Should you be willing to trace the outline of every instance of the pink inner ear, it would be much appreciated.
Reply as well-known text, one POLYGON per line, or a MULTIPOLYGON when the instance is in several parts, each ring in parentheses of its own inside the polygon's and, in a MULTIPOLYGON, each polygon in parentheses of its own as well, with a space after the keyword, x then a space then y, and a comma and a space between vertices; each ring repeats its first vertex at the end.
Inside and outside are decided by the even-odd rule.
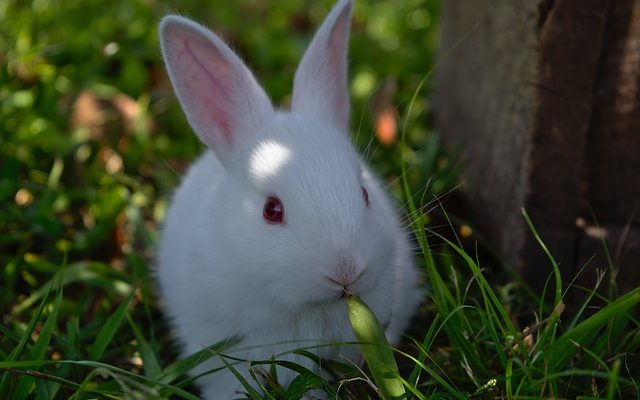
MULTIPOLYGON (((202 74, 207 77, 212 88, 211 92, 203 94, 203 99, 204 103, 211 111, 213 115, 213 121, 217 126, 227 144, 232 144, 231 130, 231 122, 228 114, 223 111, 229 106, 229 102, 224 100, 224 97, 229 95, 228 88, 222 80, 207 69, 203 62, 191 49, 188 42, 183 39, 185 51, 193 60, 196 66, 200 68, 202 74), (227 103, 225 106, 219 103, 227 103)), ((214 58, 212 63, 214 68, 224 75, 228 77, 228 65, 221 62, 214 58)), ((226 79, 226 83, 229 84, 229 79, 226 79)))
POLYGON ((173 31, 173 41, 168 47, 170 64, 174 86, 186 114, 195 131, 205 143, 215 148, 222 142, 228 146, 233 143, 233 114, 234 110, 233 87, 234 81, 233 68, 216 47, 205 38, 187 31, 173 31))
POLYGON ((223 164, 233 156, 232 145, 238 143, 240 134, 243 142, 253 136, 255 128, 260 126, 272 116, 273 108, 269 99, 241 59, 215 34, 194 22, 178 16, 169 16, 164 18, 160 28, 161 45, 166 66, 178 98, 189 123, 202 142, 209 146, 218 156, 223 164))

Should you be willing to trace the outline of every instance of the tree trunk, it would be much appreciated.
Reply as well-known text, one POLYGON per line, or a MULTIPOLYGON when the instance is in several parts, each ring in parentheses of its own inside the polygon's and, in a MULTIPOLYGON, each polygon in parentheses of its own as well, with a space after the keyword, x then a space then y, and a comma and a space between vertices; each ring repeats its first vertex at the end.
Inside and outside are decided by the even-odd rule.
POLYGON ((533 0, 524 2, 508 0, 459 0, 442 2, 441 60, 438 68, 436 102, 439 128, 448 146, 460 152, 465 163, 464 186, 477 228, 488 237, 507 261, 518 269, 533 287, 541 289, 551 270, 551 264, 527 227, 520 210, 526 208, 542 238, 558 262, 565 279, 572 279, 586 263, 580 283, 593 287, 596 269, 608 269, 602 236, 620 270, 620 283, 624 290, 640 284, 640 78, 640 0, 533 0))

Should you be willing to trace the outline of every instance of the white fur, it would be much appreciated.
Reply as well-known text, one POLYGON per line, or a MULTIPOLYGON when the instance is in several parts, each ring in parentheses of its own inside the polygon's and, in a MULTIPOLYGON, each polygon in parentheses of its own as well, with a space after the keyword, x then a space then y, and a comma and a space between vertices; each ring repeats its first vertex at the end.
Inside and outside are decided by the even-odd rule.
MULTIPOLYGON (((389 341, 397 341, 421 299, 418 271, 413 266, 409 243, 390 200, 349 143, 346 56, 351 0, 340 0, 317 33, 296 74, 291 112, 275 110, 245 65, 215 34, 185 18, 167 15, 159 26, 164 59, 178 98, 194 131, 210 149, 194 164, 178 188, 168 212, 162 236, 156 272, 161 295, 186 356, 231 336, 242 336, 242 342, 226 353, 247 360, 266 360, 280 353, 311 345, 354 341, 342 295, 345 288, 331 280, 342 282, 350 292, 359 294, 385 325, 389 341), (284 205, 284 224, 268 224, 262 216, 266 196, 277 195, 284 205), (366 207, 360 186, 367 188, 371 205, 366 207)), ((242 386, 230 372, 225 370, 204 376, 197 381, 207 400, 230 400, 242 386)), ((323 357, 358 359, 357 346, 333 346, 321 347, 315 352, 323 357)), ((223 365, 217 356, 192 371, 197 374, 223 365)), ((295 376, 290 370, 278 369, 278 377, 285 385, 295 376)), ((308 360, 288 353, 281 357, 314 368, 308 360)), ((238 364, 236 368, 248 378, 248 364, 238 364)))

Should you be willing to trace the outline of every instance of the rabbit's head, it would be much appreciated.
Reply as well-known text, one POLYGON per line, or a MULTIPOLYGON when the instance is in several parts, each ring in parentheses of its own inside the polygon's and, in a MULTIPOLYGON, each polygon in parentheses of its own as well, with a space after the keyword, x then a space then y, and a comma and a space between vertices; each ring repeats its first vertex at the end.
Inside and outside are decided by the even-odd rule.
POLYGON ((226 171, 211 201, 209 216, 203 216, 203 221, 215 221, 214 226, 202 227, 216 232, 211 251, 216 253, 219 279, 229 280, 229 292, 243 288, 242 293, 268 293, 268 301, 261 295, 258 299, 290 306, 320 303, 336 300, 347 292, 362 293, 391 284, 391 278, 385 283, 383 271, 393 263, 399 228, 383 191, 364 166, 349 140, 349 99, 347 85, 347 42, 350 22, 351 0, 342 0, 333 10, 316 34, 296 71, 290 111, 276 110, 247 67, 216 35, 196 23, 178 16, 166 16, 161 23, 161 41, 164 58, 175 90, 189 122, 197 135, 214 152, 226 171))

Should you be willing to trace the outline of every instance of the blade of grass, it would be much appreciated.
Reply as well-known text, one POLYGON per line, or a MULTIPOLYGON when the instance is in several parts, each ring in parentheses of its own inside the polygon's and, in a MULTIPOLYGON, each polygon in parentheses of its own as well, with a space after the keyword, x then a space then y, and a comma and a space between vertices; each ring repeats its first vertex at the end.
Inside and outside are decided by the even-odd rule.
POLYGON ((572 329, 578 322, 583 315, 586 309, 591 302, 602 282, 604 275, 598 273, 597 279, 593 289, 588 291, 588 296, 582 303, 578 311, 573 318, 566 329, 572 329))
MULTIPOLYGON (((426 271, 431 283, 432 295, 440 314, 447 315, 456 305, 454 298, 438 272, 432 255, 429 249, 429 244, 425 232, 424 218, 422 216, 422 210, 418 210, 413 199, 407 175, 406 164, 403 160, 400 164, 401 168, 401 187, 407 208, 407 213, 410 218, 410 223, 421 250, 425 258, 426 271)), ((465 354, 470 361, 474 369, 481 371, 484 366, 478 354, 463 335, 464 329, 459 329, 465 325, 464 320, 457 312, 453 317, 451 326, 447 325, 446 330, 454 345, 459 350, 461 354, 465 354)), ((429 78, 435 70, 435 65, 422 79, 414 91, 402 124, 400 144, 404 144, 408 123, 418 95, 429 78)), ((468 36, 465 36, 448 51, 457 47, 468 36)))
MULTIPOLYGON (((492 330, 495 342, 497 344, 502 342, 498 335, 494 321, 500 329, 502 337, 513 337, 521 349, 526 348, 522 342, 519 333, 489 282, 487 281, 479 267, 475 262, 465 251, 450 240, 436 232, 431 232, 451 247, 465 262, 470 269, 481 291, 485 309, 491 318, 485 318, 492 330)), ((506 367, 506 356, 500 347, 498 347, 498 353, 504 366, 506 367)), ((527 352, 521 352, 526 360, 528 357, 527 352)))
MULTIPOLYGON (((9 371, 14 374, 31 376, 40 380, 44 380, 57 383, 71 389, 75 389, 79 387, 79 384, 69 380, 62 378, 58 376, 32 370, 24 370, 11 367, 7 366, 5 367, 0 367, 5 370, 9 371)), ((30 366, 38 367, 46 365, 51 365, 56 363, 52 361, 48 361, 37 363, 26 361, 26 367, 24 363, 18 368, 32 367, 30 366)), ((5 365, 11 365, 12 363, 7 362, 5 365)))
POLYGON ((562 295, 562 280, 558 263, 553 256, 544 242, 539 235, 532 221, 525 208, 521 208, 521 212, 529 228, 538 244, 548 258, 552 265, 554 275, 555 275, 556 284, 555 291, 554 305, 556 305, 561 301, 562 295))
MULTIPOLYGON (((66 364, 92 368, 95 370, 101 370, 108 371, 112 374, 116 374, 147 382, 150 384, 159 385, 165 390, 172 394, 178 395, 185 399, 198 400, 197 396, 193 395, 178 387, 161 381, 157 379, 149 378, 142 375, 98 361, 70 360, 48 361, 23 360, 21 361, 0 361, 0 369, 14 369, 35 368, 43 366, 58 365, 64 365, 66 364)), ((45 377, 50 380, 79 388, 81 388, 83 384, 78 384, 61 378, 37 372, 32 372, 38 376, 45 377)), ((86 393, 96 393, 91 384, 86 393)), ((26 374, 32 374, 31 371, 22 371, 26 374)), ((85 380, 88 383, 87 377, 85 380)))
MULTIPOLYGON (((422 343, 420 344, 416 342, 416 345, 420 351, 418 358, 423 364, 425 362, 430 349, 433 342, 438 332, 442 329, 444 322, 438 326, 440 315, 436 315, 423 339, 422 343)), ((419 381, 421 373, 421 370, 417 364, 415 364, 413 369, 407 380, 408 383, 413 386, 417 385, 419 381)), ((407 400, 411 400, 414 396, 409 395, 407 400)))
POLYGON ((21 303, 12 310, 13 315, 19 314, 30 307, 59 283, 63 287, 70 283, 77 282, 96 282, 101 288, 108 288, 117 293, 130 293, 130 286, 125 280, 116 279, 113 273, 113 269, 104 263, 94 262, 86 262, 82 261, 66 266, 63 271, 62 269, 48 281, 43 284, 21 303))
POLYGON ((348 295, 346 299, 348 310, 349 319, 354 333, 360 344, 360 348, 383 400, 406 398, 406 394, 404 386, 399 378, 398 368, 394 358, 392 349, 387 340, 383 330, 374 314, 371 310, 359 297, 348 295))
POLYGON ((285 400, 297 400, 301 399, 303 395, 311 390, 324 388, 326 384, 323 379, 318 376, 314 374, 300 374, 293 379, 290 384, 287 388, 285 395, 285 400))
POLYGON ((407 397, 407 399, 416 398, 419 400, 426 400, 426 397, 420 392, 416 386, 416 385, 412 384, 401 377, 399 378, 405 387, 409 392, 412 396, 407 397))
POLYGON ((118 307, 112 315, 108 318, 106 322, 100 330, 94 342, 89 351, 89 358, 92 360, 98 360, 103 354, 109 344, 120 327, 130 304, 134 297, 135 294, 132 290, 127 297, 118 307))
POLYGON ((636 288, 612 302, 582 322, 578 324, 572 329, 566 332, 554 342, 549 345, 543 352, 543 356, 550 364, 562 369, 566 367, 567 363, 579 349, 571 342, 576 342, 583 346, 587 347, 589 342, 598 332, 603 327, 613 318, 617 315, 626 312, 640 303, 640 288, 636 288))
POLYGON ((505 387, 506 397, 509 399, 514 398, 513 389, 512 390, 513 368, 513 360, 509 358, 505 371, 505 387))
POLYGON ((397 352, 418 365, 435 381, 448 391, 448 394, 452 396, 456 399, 463 400, 467 400, 468 396, 461 391, 446 380, 439 374, 435 370, 431 368, 426 364, 421 362, 416 358, 409 354, 401 351, 396 350, 397 352))
POLYGON ((187 357, 180 359, 167 367, 154 379, 165 384, 168 384, 174 381, 181 376, 186 374, 198 365, 210 358, 219 354, 237 344, 240 342, 240 338, 234 337, 219 342, 211 346, 197 352, 187 357))
POLYGON ((65 361, 72 364, 94 367, 97 369, 101 368, 109 371, 113 374, 116 374, 136 379, 142 381, 147 382, 148 385, 156 385, 160 387, 171 394, 176 395, 188 400, 198 400, 198 397, 174 385, 164 383, 156 379, 149 378, 124 369, 115 367, 111 365, 95 361, 65 361))
MULTIPOLYGON (((604 254, 607 260, 607 265, 609 273, 608 298, 611 299, 615 297, 617 293, 617 284, 616 280, 618 268, 614 262, 610 252, 606 237, 603 235, 600 239, 604 254)), ((593 210, 591 208, 590 211, 591 217, 596 227, 600 228, 598 220, 593 210)), ((633 220, 635 216, 631 216, 631 220, 627 222, 630 224, 633 220)))
POLYGON ((225 357, 220 356, 221 361, 223 362, 225 366, 236 378, 239 382, 245 389, 247 393, 252 400, 263 400, 262 396, 249 383, 242 374, 241 374, 227 361, 225 357))
MULTIPOLYGON (((580 377, 595 378, 606 380, 610 379, 610 372, 601 371, 589 369, 567 369, 549 376, 545 377, 545 379, 568 378, 574 378, 580 376, 580 377)), ((620 382, 627 384, 632 384, 631 380, 619 378, 620 382)))
POLYGON ((453 295, 442 278, 436 267, 434 260, 430 251, 429 251, 427 238, 425 232, 424 219, 416 213, 416 208, 411 195, 408 182, 403 171, 402 187, 405 193, 406 202, 409 209, 409 214, 415 216, 411 221, 411 225, 417 238, 425 259, 425 268, 431 284, 432 297, 440 315, 451 315, 451 322, 445 326, 445 330, 453 345, 458 350, 460 354, 464 354, 470 361, 474 370, 481 371, 484 369, 484 365, 479 355, 464 334, 466 324, 462 315, 458 313, 451 313, 452 310, 456 309, 457 305, 453 295))
POLYGON ((42 328, 39 333, 39 335, 30 353, 30 358, 34 360, 43 360, 50 342, 53 331, 56 327, 57 320, 62 300, 62 289, 58 287, 57 295, 51 310, 42 328))
MULTIPOLYGON (((82 348, 79 341, 80 332, 79 323, 79 319, 77 316, 73 316, 66 324, 66 336, 60 337, 60 344, 62 347, 62 352, 67 356, 64 358, 72 359, 76 359, 80 357, 80 352, 82 348)), ((48 389, 50 398, 55 398, 57 393, 61 387, 61 383, 49 380, 48 389)), ((63 364, 59 369, 57 376, 66 377, 72 366, 69 364, 63 364)))
MULTIPOLYGON (((82 400, 87 397, 88 394, 99 394, 107 398, 116 399, 115 393, 118 391, 114 390, 107 390, 96 387, 93 383, 94 379, 97 375, 112 377, 113 379, 113 375, 107 370, 103 371, 101 368, 96 368, 88 373, 83 380, 79 385, 78 389, 69 398, 69 400, 75 400, 77 399, 82 400)), ((107 383, 111 383, 110 379, 107 383)))
MULTIPOLYGON (((51 310, 44 323, 36 341, 30 352, 29 359, 43 361, 50 343, 53 330, 55 329, 60 308, 62 299, 62 290, 58 286, 57 290, 57 294, 51 310)), ((23 376, 18 379, 15 391, 13 393, 12 397, 16 400, 22 400, 26 398, 34 387, 31 385, 37 382, 33 377, 23 376)))
POLYGON ((126 316, 130 326, 138 343, 138 351, 143 362, 143 366, 145 371, 145 375, 148 377, 158 376, 161 372, 160 363, 156 353, 153 350, 133 320, 131 316, 128 312, 126 316))
POLYGON ((273 373, 276 371, 276 366, 280 366, 291 370, 299 374, 293 380, 284 393, 285 400, 299 399, 310 390, 325 388, 326 383, 322 377, 305 367, 299 364, 290 361, 273 359, 273 360, 255 361, 251 363, 252 366, 261 365, 269 365, 271 375, 277 383, 277 375, 273 373))
POLYGON ((272 377, 268 375, 265 371, 257 369, 252 367, 248 369, 249 374, 253 380, 258 386, 260 390, 265 395, 261 395, 260 400, 277 400, 281 399, 284 395, 284 391, 281 386, 277 382, 277 377, 272 377), (257 377, 259 373, 260 377, 257 377))
POLYGON ((51 399, 52 397, 49 393, 47 386, 45 382, 41 380, 35 380, 35 393, 38 399, 51 399))
MULTIPOLYGON (((40 319, 51 292, 52 287, 50 286, 44 294, 41 302, 36 311, 33 315, 25 331, 22 335, 18 344, 7 361, 12 362, 20 359, 27 343, 33 332, 37 323, 40 319)), ((11 381, 10 378, 10 373, 5 372, 1 381, 0 382, 0 393, 8 393, 7 387, 11 381)))
POLYGON ((16 334, 3 324, 0 324, 0 334, 5 337, 10 339, 15 342, 18 343, 20 342, 21 336, 16 335, 16 334))

